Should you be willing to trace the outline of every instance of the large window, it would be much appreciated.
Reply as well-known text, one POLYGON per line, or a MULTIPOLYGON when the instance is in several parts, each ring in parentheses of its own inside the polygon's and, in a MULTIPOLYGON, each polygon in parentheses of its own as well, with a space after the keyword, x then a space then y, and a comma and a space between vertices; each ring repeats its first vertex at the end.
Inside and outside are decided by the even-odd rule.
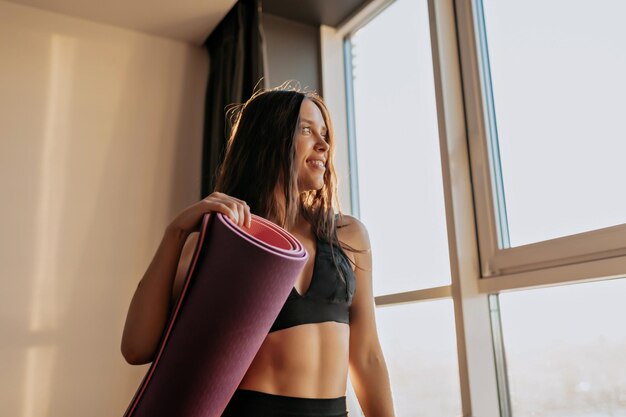
POLYGON ((626 88, 626 3, 622 0, 578 1, 560 0, 515 2, 496 0, 483 0, 485 41, 485 53, 488 57, 493 101, 494 135, 497 139, 506 210, 509 245, 513 247, 626 223, 626 193, 621 192, 625 177, 623 167, 626 150, 626 127, 624 123, 626 88))
POLYGON ((612 280, 501 294, 500 301, 502 328, 507 364, 512 413, 515 417, 565 417, 626 416, 626 332, 623 325, 626 309, 624 298, 626 294, 626 279, 612 280))
POLYGON ((358 214, 369 226, 377 275, 374 286, 377 295, 450 284, 450 275, 437 122, 427 4, 426 0, 397 0, 362 28, 354 32, 348 40, 351 54, 351 81, 353 86, 354 130, 356 138, 355 148, 358 177, 358 214))
POLYGON ((388 363, 395 405, 399 416, 415 416, 434 417, 459 415, 461 410, 454 324, 454 306, 450 299, 431 301, 424 294, 433 289, 449 293, 450 271, 432 61, 427 0, 397 0, 365 25, 350 34, 346 40, 353 115, 352 126, 355 140, 353 148, 358 174, 358 187, 352 191, 357 195, 354 213, 367 225, 372 245, 374 272, 374 294, 393 300, 378 303, 377 321, 382 345, 388 363), (394 300, 396 294, 404 297, 394 300), (409 304, 396 304, 407 300, 409 304))
MULTIPOLYGON (((367 225, 372 243, 377 326, 389 368, 397 416, 566 417, 626 416, 626 331, 620 321, 626 314, 626 204, 621 167, 626 151, 625 114, 626 74, 626 3, 620 0, 503 2, 494 0, 374 0, 338 30, 322 29, 324 96, 342 116, 337 133, 348 138, 352 212, 367 225), (335 57, 343 52, 346 61, 338 63, 335 57)), ((351 407, 351 415, 363 415, 351 407)))
POLYGON ((468 107, 470 130, 477 133, 470 140, 478 201, 485 204, 477 213, 484 276, 495 276, 570 264, 574 261, 598 260, 626 254, 624 239, 626 232, 626 193, 620 192, 624 179, 622 164, 626 149, 626 131, 622 121, 626 107, 623 98, 626 94, 626 26, 621 23, 626 15, 626 2, 621 0, 581 1, 545 1, 508 2, 489 0, 475 0, 473 36, 460 38, 469 47, 471 38, 476 41, 476 65, 467 65, 466 73, 479 75, 468 79, 466 91, 480 99, 482 106, 468 107), (480 183, 481 178, 488 178, 489 183, 480 183))
POLYGON ((454 326, 453 305, 449 299, 383 307, 377 310, 377 322, 379 335, 389 370, 394 402, 398 416, 457 416, 460 412, 460 402, 454 326))

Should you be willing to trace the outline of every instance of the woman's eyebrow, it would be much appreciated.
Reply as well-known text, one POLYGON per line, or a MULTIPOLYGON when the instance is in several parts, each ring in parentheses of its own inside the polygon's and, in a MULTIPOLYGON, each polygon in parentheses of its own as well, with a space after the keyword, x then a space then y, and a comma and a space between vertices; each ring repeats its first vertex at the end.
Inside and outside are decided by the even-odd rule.
MULTIPOLYGON (((307 122, 307 123, 315 125, 315 122, 311 121, 313 120, 305 119, 301 119, 301 122, 307 122)), ((326 126, 322 126, 323 129, 327 129, 326 126)))

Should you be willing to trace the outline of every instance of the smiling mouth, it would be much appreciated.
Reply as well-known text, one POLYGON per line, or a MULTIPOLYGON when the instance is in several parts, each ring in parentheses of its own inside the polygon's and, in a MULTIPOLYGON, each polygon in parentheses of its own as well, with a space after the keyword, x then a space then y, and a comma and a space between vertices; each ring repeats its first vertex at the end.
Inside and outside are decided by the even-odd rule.
POLYGON ((319 169, 325 170, 325 165, 323 161, 321 160, 307 160, 306 162, 307 164, 319 169))

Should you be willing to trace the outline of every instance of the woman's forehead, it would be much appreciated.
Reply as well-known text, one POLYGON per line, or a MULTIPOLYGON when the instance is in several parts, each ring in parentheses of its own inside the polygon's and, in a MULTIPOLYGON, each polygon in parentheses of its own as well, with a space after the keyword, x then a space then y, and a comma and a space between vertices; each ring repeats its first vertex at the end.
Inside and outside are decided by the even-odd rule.
POLYGON ((299 115, 300 121, 305 121, 310 123, 317 124, 325 126, 324 118, 321 111, 318 107, 312 100, 308 99, 304 99, 301 106, 299 115))

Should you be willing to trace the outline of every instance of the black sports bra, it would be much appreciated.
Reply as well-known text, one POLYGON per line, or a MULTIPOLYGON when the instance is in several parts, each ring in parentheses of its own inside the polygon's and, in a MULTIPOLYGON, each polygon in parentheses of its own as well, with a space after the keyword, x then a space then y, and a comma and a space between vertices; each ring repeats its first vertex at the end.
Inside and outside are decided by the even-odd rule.
POLYGON ((344 323, 349 323, 349 310, 356 287, 356 278, 348 260, 339 249, 316 237, 316 250, 312 277, 309 287, 303 295, 299 294, 294 286, 270 330, 271 332, 303 324, 333 321, 344 323), (340 278, 333 262, 331 250, 335 251, 335 257, 346 281, 345 284, 340 278))

